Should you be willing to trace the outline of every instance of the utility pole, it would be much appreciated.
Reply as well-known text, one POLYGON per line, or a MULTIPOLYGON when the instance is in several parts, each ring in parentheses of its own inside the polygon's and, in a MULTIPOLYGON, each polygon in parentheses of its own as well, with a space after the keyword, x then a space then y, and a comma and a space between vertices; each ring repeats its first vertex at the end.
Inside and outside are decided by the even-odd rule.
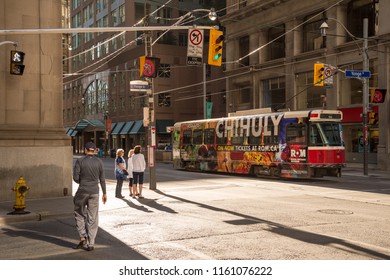
MULTIPOLYGON (((369 95, 369 78, 363 78, 363 127, 364 149, 364 175, 368 175, 368 118, 369 95)), ((363 18, 363 40, 364 38, 363 45, 363 71, 369 71, 368 45, 368 18, 363 18)))
MULTIPOLYGON (((145 78, 148 83, 150 88, 147 92, 148 96, 149 116, 148 131, 148 153, 149 175, 149 188, 152 190, 156 190, 155 160, 156 138, 155 120, 154 103, 154 97, 153 82, 152 78, 145 78)), ((152 40, 151 31, 146 31, 144 39, 145 41, 145 57, 152 57, 152 40)), ((145 1, 145 16, 144 25, 147 26, 149 25, 150 4, 145 1)))
POLYGON ((207 97, 206 80, 206 63, 203 63, 203 108, 204 112, 203 117, 205 119, 207 119, 207 97))

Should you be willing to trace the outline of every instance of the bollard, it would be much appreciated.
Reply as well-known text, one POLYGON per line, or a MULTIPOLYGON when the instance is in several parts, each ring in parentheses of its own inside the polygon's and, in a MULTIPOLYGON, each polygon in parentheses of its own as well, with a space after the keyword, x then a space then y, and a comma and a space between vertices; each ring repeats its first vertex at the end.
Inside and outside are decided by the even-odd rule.
POLYGON ((15 198, 14 211, 7 214, 27 214, 31 212, 24 211, 26 207, 25 202, 25 197, 26 193, 29 189, 29 187, 27 186, 23 176, 20 176, 19 180, 17 181, 15 186, 11 189, 15 192, 15 198))

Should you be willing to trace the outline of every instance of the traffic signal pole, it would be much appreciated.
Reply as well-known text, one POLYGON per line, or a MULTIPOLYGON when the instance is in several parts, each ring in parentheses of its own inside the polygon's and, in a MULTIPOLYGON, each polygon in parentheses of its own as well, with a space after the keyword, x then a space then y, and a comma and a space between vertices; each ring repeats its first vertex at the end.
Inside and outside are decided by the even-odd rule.
MULTIPOLYGON (((147 127, 148 133, 148 153, 149 175, 149 189, 153 190, 157 190, 156 183, 155 160, 156 141, 155 118, 154 103, 154 98, 153 81, 151 77, 145 78, 149 85, 150 90, 147 92, 148 96, 149 116, 148 129, 147 127)), ((152 57, 152 40, 151 31, 146 31, 144 39, 145 39, 145 57, 152 57)), ((145 26, 149 26, 149 21, 150 5, 149 3, 145 3, 145 18, 144 22, 145 26)))
MULTIPOLYGON (((363 78, 363 127, 364 149, 364 157, 363 159, 364 163, 363 165, 364 175, 368 175, 368 120, 368 116, 369 94, 369 78, 363 78)), ((363 40, 363 71, 369 71, 368 45, 368 19, 364 17, 363 22, 363 40)))

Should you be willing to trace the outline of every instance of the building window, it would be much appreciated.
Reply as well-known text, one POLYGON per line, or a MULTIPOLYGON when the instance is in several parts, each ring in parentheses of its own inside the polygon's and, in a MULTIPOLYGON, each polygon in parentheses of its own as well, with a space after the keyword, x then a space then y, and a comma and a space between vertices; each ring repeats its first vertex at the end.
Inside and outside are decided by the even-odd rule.
POLYGON ((95 46, 93 45, 90 50, 90 59, 92 62, 95 58, 95 46))
POLYGON ((88 115, 96 114, 96 87, 95 80, 88 85, 85 96, 85 105, 84 103, 85 109, 85 114, 88 115))
POLYGON ((286 106, 285 101, 286 103, 285 94, 285 78, 283 77, 278 77, 280 78, 275 78, 267 80, 262 81, 263 87, 264 108, 265 107, 270 107, 274 110, 285 108, 286 106))
POLYGON ((134 110, 135 108, 135 97, 134 96, 130 96, 129 99, 130 110, 134 110))
POLYGON ((171 74, 170 64, 164 64, 160 63, 158 70, 158 77, 163 78, 170 78, 171 74))
MULTIPOLYGON (((368 36, 375 36, 375 30, 377 23, 377 16, 379 5, 379 1, 367 0, 353 0, 348 3, 347 14, 347 29, 354 35, 358 37, 363 37, 363 19, 368 17, 368 36)), ((349 36, 348 37, 349 42, 354 39, 349 36)))
POLYGON ((109 41, 111 41, 111 47, 112 51, 116 51, 117 49, 117 38, 113 38, 109 41))
POLYGON ((100 80, 97 80, 97 102, 98 112, 100 113, 104 113, 104 112, 108 107, 108 84, 100 80))
POLYGON ((103 45, 103 54, 106 55, 109 53, 109 43, 106 41, 103 45))
POLYGON ((158 95, 158 106, 161 107, 170 107, 171 105, 171 97, 169 93, 162 93, 158 95))
POLYGON ((247 0, 239 0, 239 8, 243 8, 247 6, 247 0))
POLYGON ((245 57, 244 59, 240 60, 241 66, 248 66, 249 64, 249 56, 248 56, 250 48, 249 47, 249 42, 250 37, 248 35, 240 38, 239 39, 239 53, 240 59, 244 57, 245 57))
POLYGON ((144 4, 142 3, 136 3, 134 4, 135 6, 135 21, 138 22, 144 17, 145 13, 144 8, 144 4))
POLYGON ((324 100, 326 97, 326 87, 313 86, 313 73, 311 70, 310 72, 302 73, 298 75, 296 85, 297 83, 297 91, 296 95, 297 106, 297 110, 304 110, 310 108, 320 108, 324 107, 324 100))
POLYGON ((102 46, 100 42, 98 42, 96 49, 97 55, 96 53, 97 58, 100 58, 102 55, 102 46))
POLYGON ((118 19, 117 14, 117 10, 115 10, 111 12, 111 16, 112 26, 117 26, 119 22, 118 19))
POLYGON ((81 2, 81 0, 72 0, 72 8, 73 10, 79 7, 81 2))
POLYGON ((238 100, 240 105, 250 103, 251 97, 251 89, 249 85, 247 86, 243 86, 239 88, 239 100, 238 100))
POLYGON ((188 34, 186 33, 179 33, 179 46, 188 46, 188 34))
POLYGON ((121 5, 119 8, 119 23, 121 23, 125 22, 125 5, 121 5))
POLYGON ((111 82, 113 87, 116 87, 117 83, 117 74, 116 73, 112 73, 111 76, 111 82))
POLYGON ((285 36, 283 36, 285 33, 285 25, 283 24, 278 26, 269 28, 268 31, 268 42, 272 42, 269 46, 269 60, 272 60, 285 57, 285 36))
POLYGON ((119 48, 123 47, 124 45, 125 47, 126 42, 125 33, 122 34, 118 36, 119 44, 119 48))
POLYGON ((83 9, 83 17, 84 15, 83 22, 85 23, 90 20, 93 19, 94 11, 94 7, 93 3, 92 3, 87 6, 87 7, 83 9))
POLYGON ((170 23, 172 16, 172 9, 170 8, 162 8, 164 9, 159 9, 158 14, 158 16, 157 23, 162 24, 172 24, 170 23))
POLYGON ((81 14, 80 12, 78 13, 72 17, 72 28, 76 28, 81 26, 81 14))
POLYGON ((317 16, 313 18, 313 14, 309 16, 305 17, 304 20, 306 22, 303 26, 303 52, 306 52, 315 50, 323 48, 323 38, 320 33, 320 27, 324 20, 322 15, 317 15, 317 16), (309 21, 307 20, 312 19, 309 21))

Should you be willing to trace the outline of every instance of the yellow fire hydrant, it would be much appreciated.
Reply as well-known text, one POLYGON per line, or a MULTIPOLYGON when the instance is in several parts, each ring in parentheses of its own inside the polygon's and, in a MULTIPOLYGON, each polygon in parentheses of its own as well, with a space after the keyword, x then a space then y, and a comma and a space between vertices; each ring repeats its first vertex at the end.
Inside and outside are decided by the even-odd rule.
POLYGON ((19 180, 17 181, 15 186, 11 189, 15 192, 15 197, 14 212, 10 213, 11 214, 25 214, 30 213, 23 210, 26 208, 25 201, 25 197, 26 193, 29 189, 23 177, 24 176, 20 176, 19 180))

